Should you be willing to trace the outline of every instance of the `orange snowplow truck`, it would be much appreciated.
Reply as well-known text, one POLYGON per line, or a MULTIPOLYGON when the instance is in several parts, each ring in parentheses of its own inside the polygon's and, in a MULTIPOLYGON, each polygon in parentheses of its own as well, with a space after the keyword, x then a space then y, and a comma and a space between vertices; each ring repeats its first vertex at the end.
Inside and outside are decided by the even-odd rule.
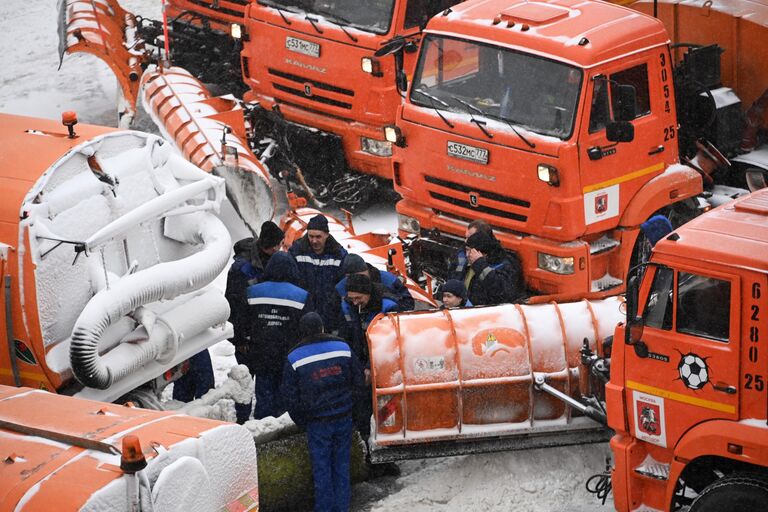
MULTIPOLYGON (((432 18, 426 29, 415 74, 394 126, 386 127, 387 138, 396 145, 393 160, 394 185, 403 198, 397 205, 400 235, 415 237, 412 260, 425 262, 417 269, 439 274, 462 241, 468 221, 478 218, 488 222, 503 245, 519 253, 530 293, 558 298, 599 297, 624 291, 627 268, 647 256, 648 244, 640 225, 656 214, 663 214, 675 226, 711 207, 734 199, 747 178, 752 189, 764 184, 762 169, 768 168, 765 148, 752 151, 765 124, 768 55, 763 46, 748 43, 768 37, 768 8, 761 2, 658 3, 659 20, 629 8, 603 2, 566 0, 551 1, 471 0, 432 18), (742 103, 753 106, 743 123, 742 103)), ((635 4, 634 9, 653 10, 653 3, 635 4)))
POLYGON ((618 327, 614 338, 606 400, 608 424, 616 433, 611 442, 615 465, 612 474, 616 510, 687 510, 693 511, 762 510, 768 502, 768 427, 766 400, 768 353, 765 342, 768 278, 768 191, 759 191, 691 221, 656 244, 639 286, 633 276, 627 289, 627 323, 618 327))
POLYGON ((242 512, 258 510, 257 455, 253 439, 248 430, 238 425, 166 412, 155 411, 66 397, 28 388, 0 386, 0 512, 52 510, 94 512, 131 512, 142 511, 186 512, 192 510, 242 512))

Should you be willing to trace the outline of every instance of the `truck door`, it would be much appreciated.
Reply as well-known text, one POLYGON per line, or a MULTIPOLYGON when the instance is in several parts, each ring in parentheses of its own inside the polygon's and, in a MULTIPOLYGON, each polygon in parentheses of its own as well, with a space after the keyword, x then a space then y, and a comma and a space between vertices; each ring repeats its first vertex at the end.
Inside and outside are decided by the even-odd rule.
POLYGON ((590 75, 587 98, 587 118, 582 124, 579 140, 579 158, 581 169, 581 182, 584 198, 585 223, 589 229, 590 225, 611 220, 601 228, 606 229, 616 225, 624 209, 642 185, 653 176, 662 172, 666 166, 665 158, 677 151, 669 139, 665 142, 662 126, 668 116, 663 103, 653 96, 663 94, 658 91, 658 66, 656 53, 647 53, 630 61, 623 59, 607 67, 596 70, 590 75), (635 134, 633 142, 617 143, 607 141, 606 126, 614 118, 617 107, 615 96, 616 88, 618 84, 632 86, 635 91, 636 104, 635 118, 632 122, 635 134))
POLYGON ((739 334, 738 295, 740 290, 738 277, 707 271, 675 269, 664 266, 648 267, 647 272, 652 273, 652 282, 643 310, 644 330, 641 338, 648 350, 627 350, 626 369, 627 404, 630 411, 630 427, 638 438, 661 446, 670 447, 693 425, 714 418, 734 419, 738 417, 739 389, 739 334))

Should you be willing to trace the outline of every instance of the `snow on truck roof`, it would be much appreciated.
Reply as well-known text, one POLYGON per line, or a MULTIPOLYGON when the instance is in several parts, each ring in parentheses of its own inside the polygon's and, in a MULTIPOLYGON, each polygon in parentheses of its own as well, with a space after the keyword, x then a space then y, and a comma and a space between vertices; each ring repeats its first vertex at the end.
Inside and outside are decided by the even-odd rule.
POLYGON ((601 1, 584 0, 510 1, 506 0, 470 0, 453 7, 449 14, 436 16, 429 23, 427 32, 450 36, 459 33, 464 37, 526 50, 545 56, 551 56, 585 68, 634 52, 668 43, 669 37, 661 21, 627 8, 601 1))
POLYGON ((681 255, 698 260, 715 262, 731 266, 757 269, 764 272, 768 269, 768 189, 763 189, 724 205, 692 220, 675 231, 680 239, 672 240, 667 237, 656 244, 653 254, 677 256, 681 255))

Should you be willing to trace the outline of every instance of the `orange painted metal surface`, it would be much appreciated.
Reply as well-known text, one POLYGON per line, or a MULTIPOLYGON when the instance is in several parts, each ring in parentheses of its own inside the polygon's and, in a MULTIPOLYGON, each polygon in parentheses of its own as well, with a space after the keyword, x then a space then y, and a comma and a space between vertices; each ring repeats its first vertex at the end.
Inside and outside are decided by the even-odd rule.
POLYGON ((136 34, 136 19, 134 15, 122 9, 117 0, 59 0, 59 54, 62 61, 65 53, 72 54, 80 52, 90 53, 103 60, 112 70, 118 79, 124 100, 118 113, 122 119, 125 115, 128 123, 135 113, 135 107, 138 97, 139 79, 143 71, 142 67, 148 60, 149 56, 144 47, 144 43, 136 34))
POLYGON ((204 85, 182 68, 173 67, 168 69, 159 68, 155 71, 146 73, 142 78, 143 102, 157 124, 188 160, 205 171, 212 172, 218 168, 229 167, 237 170, 237 174, 251 182, 246 183, 227 180, 227 191, 236 207, 255 209, 254 216, 262 221, 256 222, 245 221, 259 226, 260 222, 272 218, 277 200, 270 185, 269 174, 265 166, 253 155, 248 146, 242 109, 233 97, 212 97, 204 85))
POLYGON ((570 410, 559 400, 533 389, 534 373, 543 374, 550 385, 572 396, 579 396, 587 391, 579 388, 580 350, 585 337, 594 351, 624 317, 623 301, 617 297, 601 301, 584 301, 566 304, 514 305, 381 315, 371 323, 368 332, 374 393, 375 439, 378 445, 386 445, 523 433, 541 428, 566 429, 573 421, 570 410))
MULTIPOLYGON (((129 433, 139 437, 141 450, 150 462, 179 443, 201 440, 206 433, 218 428, 231 429, 240 427, 206 419, 71 398, 31 389, 0 386, 0 492, 0 510, 79 510, 89 502, 93 495, 114 482, 126 478, 120 467, 120 451, 122 438, 129 433)), ((222 506, 244 495, 259 497, 254 477, 241 481, 230 481, 222 506)), ((109 510, 128 510, 124 494, 109 504, 109 510)), ((255 470, 255 449, 241 453, 243 460, 255 470)), ((230 438, 242 444, 241 432, 232 431, 230 438)), ((256 506, 230 510, 256 510, 256 506)))
POLYGON ((21 210, 23 200, 35 183, 52 165, 73 148, 96 136, 115 131, 111 128, 77 124, 76 129, 77 135, 74 139, 67 136, 67 129, 57 121, 2 114, 0 118, 0 188, 3 192, 3 199, 0 203, 0 243, 8 247, 1 252, 3 283, 10 282, 10 305, 5 302, 5 292, 1 301, 4 307, 0 316, 0 339, 3 343, 0 352, 0 384, 14 385, 14 378, 9 357, 5 308, 10 306, 12 342, 21 384, 29 387, 56 390, 62 383, 61 377, 49 369, 45 361, 45 347, 42 335, 37 304, 35 276, 29 241, 20 225, 24 214, 21 210), (24 269, 23 274, 19 274, 20 267, 24 269))

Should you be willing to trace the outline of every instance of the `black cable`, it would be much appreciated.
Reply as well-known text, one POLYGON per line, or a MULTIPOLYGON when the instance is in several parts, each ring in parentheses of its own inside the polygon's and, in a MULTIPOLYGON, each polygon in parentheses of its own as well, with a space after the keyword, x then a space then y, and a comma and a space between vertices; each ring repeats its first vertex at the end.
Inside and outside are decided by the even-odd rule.
POLYGON ((610 472, 606 471, 592 476, 588 479, 585 485, 587 491, 592 494, 596 495, 597 499, 601 499, 602 505, 605 505, 608 496, 612 490, 612 486, 610 472))

